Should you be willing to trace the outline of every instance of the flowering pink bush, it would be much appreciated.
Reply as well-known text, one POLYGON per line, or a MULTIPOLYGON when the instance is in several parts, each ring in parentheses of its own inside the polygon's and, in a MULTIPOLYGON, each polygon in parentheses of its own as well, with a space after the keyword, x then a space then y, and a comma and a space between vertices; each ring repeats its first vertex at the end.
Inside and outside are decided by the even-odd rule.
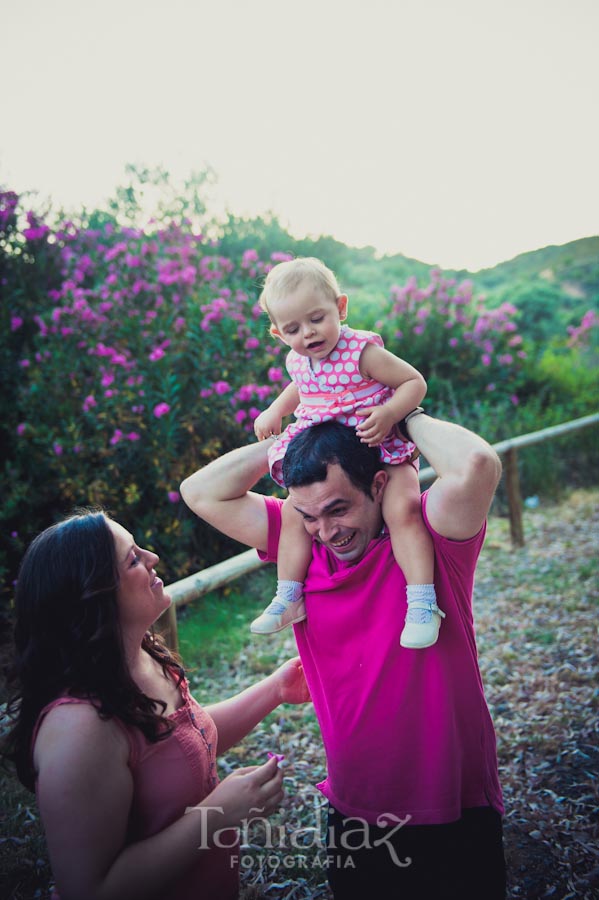
POLYGON ((522 338, 518 333, 516 308, 507 302, 494 309, 487 308, 482 297, 474 295, 472 281, 457 283, 455 279, 445 277, 439 269, 432 269, 428 286, 419 287, 415 278, 409 278, 405 285, 392 287, 390 300, 375 328, 384 336, 386 347, 408 361, 422 372, 428 380, 428 395, 438 410, 444 410, 451 417, 455 417, 455 410, 466 403, 474 404, 490 392, 505 399, 513 397, 519 381, 521 364, 528 354, 522 347, 522 338))
MULTIPOLYGON (((268 323, 258 305, 259 280, 274 263, 261 261, 254 251, 234 260, 218 254, 218 248, 190 227, 174 222, 157 223, 152 231, 120 226, 111 220, 94 227, 64 221, 52 229, 38 216, 21 208, 15 193, 0 194, 0 251, 5 285, 10 283, 3 330, 10 360, 5 367, 12 372, 11 402, 5 406, 4 423, 12 448, 10 453, 12 482, 31 485, 28 495, 32 533, 51 516, 76 504, 99 503, 130 517, 133 526, 143 528, 147 539, 176 546, 167 555, 174 570, 188 564, 189 547, 177 540, 192 523, 173 520, 164 498, 176 504, 180 480, 197 466, 253 435, 253 421, 272 391, 272 375, 281 350, 269 335, 268 323), (17 287, 24 273, 35 274, 39 259, 43 262, 34 291, 20 293, 17 287)), ((17 491, 5 506, 9 520, 23 517, 23 496, 17 491)))

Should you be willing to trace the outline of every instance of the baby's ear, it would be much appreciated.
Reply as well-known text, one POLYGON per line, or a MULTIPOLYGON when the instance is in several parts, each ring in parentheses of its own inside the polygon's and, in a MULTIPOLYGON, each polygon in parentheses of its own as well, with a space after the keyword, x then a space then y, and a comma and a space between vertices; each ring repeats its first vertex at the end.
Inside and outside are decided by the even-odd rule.
POLYGON ((343 320, 347 317, 348 299, 347 295, 343 294, 337 297, 337 306, 339 314, 340 319, 343 320))
POLYGON ((270 334, 275 337, 279 339, 284 343, 287 343, 282 336, 280 332, 277 328, 275 324, 271 324, 270 329, 270 334))

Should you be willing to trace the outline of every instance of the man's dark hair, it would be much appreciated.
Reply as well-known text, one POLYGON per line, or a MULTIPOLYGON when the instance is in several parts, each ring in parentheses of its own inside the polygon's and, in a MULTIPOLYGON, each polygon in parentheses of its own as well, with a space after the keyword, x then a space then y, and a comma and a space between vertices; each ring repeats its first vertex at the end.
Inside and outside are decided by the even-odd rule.
POLYGON ((382 467, 379 447, 371 447, 361 442, 357 436, 354 428, 343 425, 336 421, 328 421, 305 429, 293 438, 290 442, 283 461, 282 468, 283 479, 287 488, 304 486, 326 480, 328 464, 338 464, 344 470, 352 484, 369 497, 372 497, 371 490, 374 476, 382 467))

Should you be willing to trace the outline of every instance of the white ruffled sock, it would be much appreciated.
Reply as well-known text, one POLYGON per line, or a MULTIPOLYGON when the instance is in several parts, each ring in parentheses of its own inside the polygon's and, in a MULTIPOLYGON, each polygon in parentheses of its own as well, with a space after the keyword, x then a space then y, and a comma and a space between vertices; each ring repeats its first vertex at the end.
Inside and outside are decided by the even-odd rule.
POLYGON ((277 584, 276 597, 287 603, 295 602, 301 599, 303 595, 304 586, 303 582, 299 582, 290 580, 278 579, 277 584))
POLYGON ((412 603, 417 601, 436 605, 436 594, 434 584, 409 584, 406 586, 407 594, 408 610, 406 618, 406 622, 410 622, 416 624, 426 624, 430 622, 433 614, 432 610, 428 610, 419 608, 410 608, 412 603))

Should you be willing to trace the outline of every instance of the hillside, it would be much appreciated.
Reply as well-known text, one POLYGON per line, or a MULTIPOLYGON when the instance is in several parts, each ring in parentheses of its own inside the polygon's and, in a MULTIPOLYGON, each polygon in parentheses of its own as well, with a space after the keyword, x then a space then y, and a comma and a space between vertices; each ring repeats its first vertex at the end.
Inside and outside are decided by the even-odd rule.
MULTIPOLYGON (((591 309, 599 312, 599 235, 556 246, 549 246, 525 253, 490 268, 474 272, 466 270, 446 270, 445 274, 460 281, 470 279, 492 308, 508 301, 517 307, 521 315, 521 329, 524 336, 544 347, 553 337, 564 337, 568 326, 577 326, 586 312, 591 309)), ((336 270, 341 283, 365 318, 377 315, 386 301, 392 284, 403 284, 411 276, 415 276, 420 284, 426 284, 432 265, 400 255, 377 257, 373 248, 347 248, 330 239, 320 240, 321 246, 305 241, 293 248, 294 252, 318 255, 318 249, 323 250, 322 257, 336 270)))

